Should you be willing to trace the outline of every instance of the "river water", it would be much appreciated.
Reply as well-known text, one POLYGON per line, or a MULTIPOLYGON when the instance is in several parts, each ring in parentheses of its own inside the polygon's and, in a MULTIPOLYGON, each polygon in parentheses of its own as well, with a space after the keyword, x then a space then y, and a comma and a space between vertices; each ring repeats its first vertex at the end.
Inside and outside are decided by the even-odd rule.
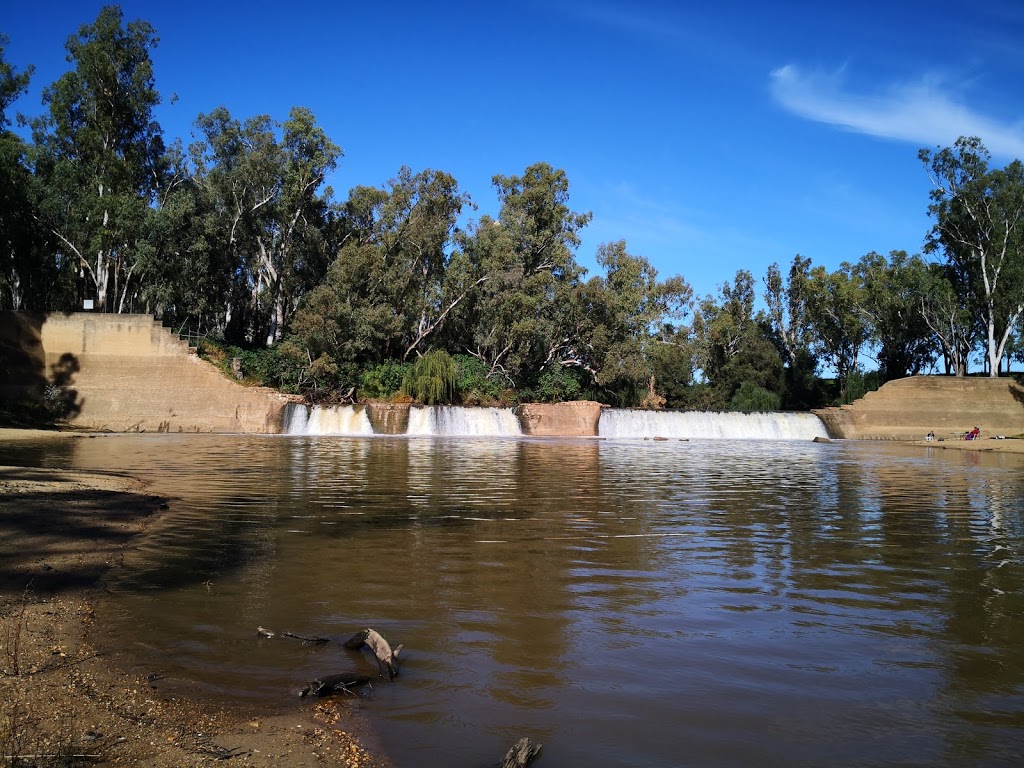
POLYGON ((205 697, 273 711, 309 705, 294 696, 305 679, 345 670, 376 671, 367 654, 256 636, 256 626, 341 639, 366 626, 407 647, 399 678, 376 683, 370 696, 347 702, 369 717, 397 765, 487 766, 523 734, 545 744, 542 764, 554 766, 991 766, 1024 764, 1024 464, 1019 457, 852 442, 571 440, 510 438, 262 437, 120 435, 0 448, 0 462, 119 470, 138 476, 171 500, 168 512, 148 529, 111 582, 109 642, 130 649, 142 668, 189 682, 205 697))

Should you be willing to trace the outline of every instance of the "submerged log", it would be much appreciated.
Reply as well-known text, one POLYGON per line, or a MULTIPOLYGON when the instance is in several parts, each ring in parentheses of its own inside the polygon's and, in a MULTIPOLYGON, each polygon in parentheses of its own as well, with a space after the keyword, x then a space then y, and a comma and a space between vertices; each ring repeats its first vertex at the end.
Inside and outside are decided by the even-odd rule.
MULTIPOLYGON (((287 637, 301 640, 304 644, 311 643, 319 645, 329 642, 331 638, 327 638, 315 636, 309 637, 286 631, 280 633, 281 637, 287 637)), ((257 635, 267 639, 275 637, 275 632, 260 625, 257 629, 257 635)))
POLYGON ((281 633, 281 637, 287 637, 301 640, 304 644, 311 643, 319 645, 324 644, 330 641, 330 639, 316 636, 308 637, 285 631, 281 633))
POLYGON ((314 696, 319 697, 324 697, 340 693, 351 695, 357 695, 355 689, 359 688, 370 683, 371 678, 365 675, 349 672, 320 677, 308 682, 306 687, 300 691, 300 697, 314 696))
POLYGON ((542 744, 533 744, 531 740, 527 737, 523 737, 512 746, 506 754, 500 765, 500 768, 525 768, 535 759, 539 756, 542 748, 542 744))
POLYGON ((399 645, 393 650, 385 638, 373 629, 368 628, 357 633, 344 642, 344 648, 351 650, 358 650, 365 646, 373 652, 378 662, 379 673, 383 677, 386 670, 389 679, 393 679, 398 674, 399 654, 405 645, 399 645))

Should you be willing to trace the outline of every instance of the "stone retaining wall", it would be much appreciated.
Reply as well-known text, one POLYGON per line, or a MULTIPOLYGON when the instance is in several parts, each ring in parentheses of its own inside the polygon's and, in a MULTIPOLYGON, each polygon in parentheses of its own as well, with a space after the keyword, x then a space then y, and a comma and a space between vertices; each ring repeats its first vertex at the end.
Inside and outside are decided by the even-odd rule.
POLYGON ((270 389, 244 387, 227 379, 213 365, 198 358, 188 346, 150 316, 82 313, 41 315, 27 324, 22 313, 1 313, 0 339, 19 332, 26 351, 24 358, 33 360, 34 367, 46 366, 21 378, 30 382, 42 377, 50 382, 58 372, 67 376, 80 412, 69 421, 74 427, 119 432, 197 432, 280 433, 283 410, 289 399, 270 389), (35 337, 25 332, 25 328, 35 329, 35 337))

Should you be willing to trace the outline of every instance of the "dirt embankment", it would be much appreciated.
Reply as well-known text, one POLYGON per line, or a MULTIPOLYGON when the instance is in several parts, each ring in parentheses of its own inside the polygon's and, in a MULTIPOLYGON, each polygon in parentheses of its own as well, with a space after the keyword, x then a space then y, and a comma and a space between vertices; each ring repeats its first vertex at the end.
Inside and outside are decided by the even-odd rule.
POLYGON ((73 755, 86 755, 90 764, 186 768, 194 766, 387 766, 386 762, 369 754, 351 734, 364 726, 345 704, 328 700, 281 713, 225 711, 208 702, 190 701, 173 693, 174 680, 140 678, 119 669, 103 643, 102 602, 98 600, 105 574, 118 566, 124 549, 160 510, 164 500, 149 495, 131 478, 110 474, 0 466, 0 763, 7 765, 78 765, 73 755))

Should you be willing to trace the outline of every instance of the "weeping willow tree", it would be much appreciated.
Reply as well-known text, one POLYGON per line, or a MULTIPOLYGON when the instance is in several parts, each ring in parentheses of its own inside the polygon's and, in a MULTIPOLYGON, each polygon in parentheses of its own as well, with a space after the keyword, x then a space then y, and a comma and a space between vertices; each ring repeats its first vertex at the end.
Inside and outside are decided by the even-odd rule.
POLYGON ((458 364, 445 350, 433 350, 416 361, 405 375, 402 386, 403 392, 416 400, 429 405, 454 403, 457 395, 458 364))

